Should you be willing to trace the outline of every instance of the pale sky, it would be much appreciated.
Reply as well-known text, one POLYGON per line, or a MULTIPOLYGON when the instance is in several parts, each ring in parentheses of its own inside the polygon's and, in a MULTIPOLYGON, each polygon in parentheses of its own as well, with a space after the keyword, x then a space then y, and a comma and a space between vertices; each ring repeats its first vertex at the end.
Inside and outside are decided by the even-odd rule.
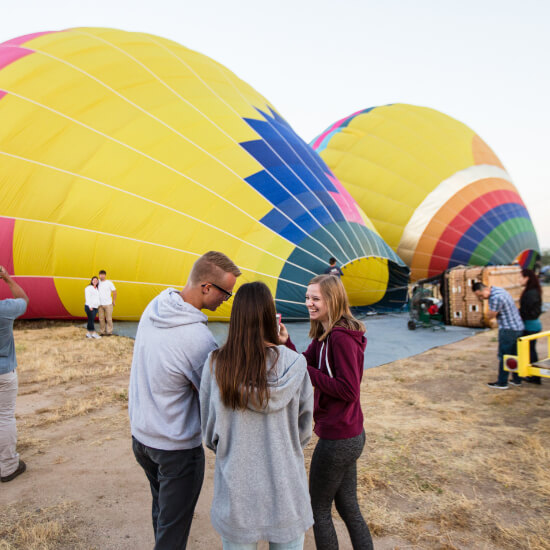
POLYGON ((542 163, 550 152, 550 69, 550 2, 546 0, 464 0, 460 2, 443 0, 283 0, 267 2, 260 0, 209 0, 192 2, 185 0, 96 0, 92 2, 53 0, 3 1, 1 6, 0 41, 33 32, 83 26, 99 26, 146 32, 167 37, 221 62, 266 97, 307 142, 333 122, 359 109, 388 103, 403 102, 435 108, 467 124, 486 141, 503 162, 529 209, 542 248, 550 248, 550 176, 542 163))

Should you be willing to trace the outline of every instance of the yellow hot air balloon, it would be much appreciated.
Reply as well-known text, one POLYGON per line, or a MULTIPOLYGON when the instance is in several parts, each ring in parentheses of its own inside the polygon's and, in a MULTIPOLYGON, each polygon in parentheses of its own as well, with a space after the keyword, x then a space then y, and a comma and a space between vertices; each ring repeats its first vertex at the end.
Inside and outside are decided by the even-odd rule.
MULTIPOLYGON (((269 102, 226 68, 207 57, 158 36, 110 29, 79 28, 24 36, 0 44, 0 242, 0 261, 15 273, 32 298, 28 317, 81 317, 83 313, 83 287, 99 269, 105 269, 120 291, 115 313, 118 319, 137 319, 150 299, 165 287, 183 285, 195 259, 209 249, 224 251, 244 272, 238 283, 260 279, 269 285, 285 318, 308 317, 303 300, 308 281, 325 268, 327 259, 334 255, 343 266, 354 304, 363 305, 393 298, 392 289, 407 270, 317 155, 295 133, 269 102)), ((229 318, 230 301, 211 316, 214 320, 229 318)))
POLYGON ((333 124, 313 141, 312 145, 369 217, 382 237, 411 268, 411 278, 415 280, 436 275, 453 266, 464 264, 482 265, 510 263, 517 260, 527 267, 534 264, 539 248, 535 231, 526 208, 508 173, 491 149, 469 128, 460 122, 434 109, 404 104, 393 104, 359 111, 333 124))

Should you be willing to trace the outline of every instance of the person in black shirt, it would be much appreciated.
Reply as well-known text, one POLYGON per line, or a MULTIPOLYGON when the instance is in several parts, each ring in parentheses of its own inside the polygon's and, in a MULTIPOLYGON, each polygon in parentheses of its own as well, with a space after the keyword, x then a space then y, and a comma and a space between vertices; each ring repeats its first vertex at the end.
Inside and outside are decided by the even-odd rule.
MULTIPOLYGON (((524 336, 535 334, 542 331, 542 324, 539 318, 542 310, 542 290, 538 279, 534 271, 527 269, 522 269, 521 285, 525 287, 520 298, 520 314, 524 323, 524 336)), ((536 348, 536 340, 530 341, 530 363, 536 363, 538 360, 538 354, 536 348)), ((525 378, 527 382, 541 384, 541 379, 538 375, 525 378)))

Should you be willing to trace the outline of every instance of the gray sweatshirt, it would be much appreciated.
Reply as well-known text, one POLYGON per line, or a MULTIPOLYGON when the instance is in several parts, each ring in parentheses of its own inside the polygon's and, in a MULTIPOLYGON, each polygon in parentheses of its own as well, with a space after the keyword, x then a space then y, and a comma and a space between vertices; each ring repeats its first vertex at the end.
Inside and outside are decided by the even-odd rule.
POLYGON ((132 435, 144 445, 160 450, 180 450, 193 448, 201 445, 201 436, 198 394, 204 362, 209 353, 217 347, 215 341, 206 324, 208 316, 184 301, 177 290, 167 289, 150 302, 140 320, 135 341, 129 388, 129 412, 132 435))
POLYGON ((212 523, 217 532, 229 540, 238 543, 251 543, 263 540, 282 543, 289 542, 299 537, 313 524, 313 520, 303 453, 303 448, 312 436, 313 392, 304 357, 283 346, 277 346, 281 357, 268 374, 270 397, 267 407, 261 410, 250 404, 246 410, 233 410, 223 405, 214 375, 210 368, 210 357, 205 364, 200 392, 202 431, 205 444, 216 453, 214 492, 211 514, 212 523))

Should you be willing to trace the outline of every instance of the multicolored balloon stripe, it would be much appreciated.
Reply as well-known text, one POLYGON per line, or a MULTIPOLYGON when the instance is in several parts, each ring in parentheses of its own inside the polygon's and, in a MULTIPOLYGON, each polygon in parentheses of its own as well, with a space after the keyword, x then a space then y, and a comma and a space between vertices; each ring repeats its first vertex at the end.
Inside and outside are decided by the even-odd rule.
POLYGON ((525 267, 533 266, 539 249, 536 233, 524 203, 506 171, 492 150, 468 127, 452 118, 432 109, 403 104, 393 104, 359 111, 331 125, 313 141, 312 145, 369 217, 382 237, 410 267, 412 280, 433 276, 457 265, 477 265, 508 264, 518 260, 525 267))

